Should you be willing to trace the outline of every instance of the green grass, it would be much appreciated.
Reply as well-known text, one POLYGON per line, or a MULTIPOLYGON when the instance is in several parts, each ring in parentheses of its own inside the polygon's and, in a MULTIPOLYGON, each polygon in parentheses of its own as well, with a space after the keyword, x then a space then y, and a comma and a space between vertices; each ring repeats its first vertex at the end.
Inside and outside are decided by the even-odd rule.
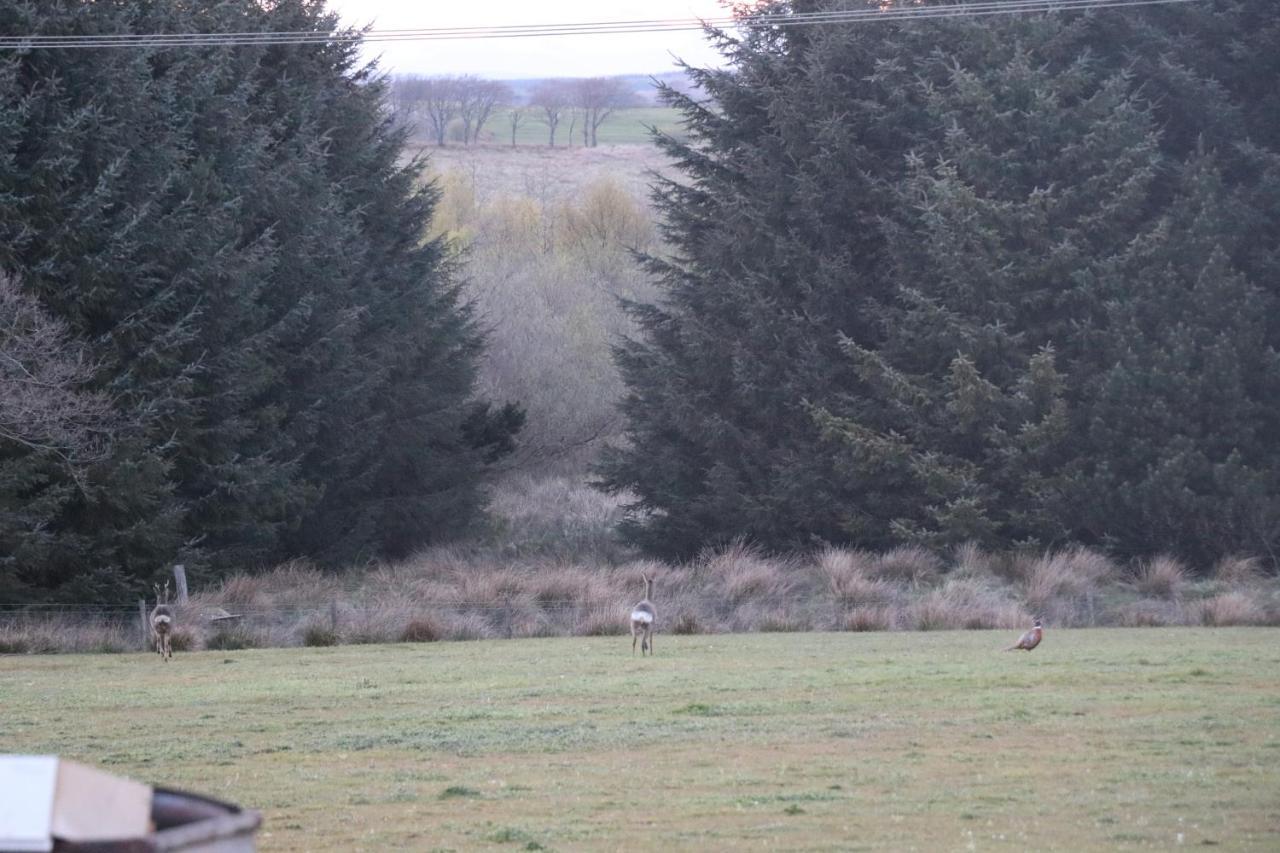
POLYGON ((659 638, 657 658, 632 658, 627 637, 202 652, 179 655, 167 666, 151 655, 0 657, 0 752, 58 753, 140 779, 214 795, 265 811, 262 850, 489 849, 1022 849, 1103 850, 1218 845, 1234 850, 1280 849, 1280 629, 1053 630, 1034 654, 1002 653, 1010 632, 724 635, 659 638))
MULTIPOLYGON (((597 140, 600 145, 646 145, 651 143, 649 128, 654 127, 665 133, 679 137, 686 135, 677 110, 666 107, 644 107, 616 110, 597 129, 597 140)), ((525 115, 517 129, 516 142, 518 146, 546 146, 549 140, 548 127, 539 121, 541 110, 525 108, 525 115)), ((511 144, 510 122, 507 109, 498 109, 484 127, 483 144, 511 144)), ((563 147, 570 145, 568 136, 570 116, 566 110, 557 129, 556 146, 563 147)), ((581 146, 581 119, 574 126, 573 146, 581 146)))

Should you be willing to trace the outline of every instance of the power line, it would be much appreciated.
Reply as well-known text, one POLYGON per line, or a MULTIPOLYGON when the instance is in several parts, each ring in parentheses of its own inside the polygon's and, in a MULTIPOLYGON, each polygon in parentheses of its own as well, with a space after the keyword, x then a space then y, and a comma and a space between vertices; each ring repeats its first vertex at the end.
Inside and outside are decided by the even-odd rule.
POLYGON ((1082 11, 1203 2, 1199 0, 983 0, 955 5, 849 9, 840 11, 699 19, 658 19, 623 21, 603 21, 559 24, 371 30, 243 32, 221 33, 168 33, 56 36, 35 35, 0 36, 0 49, 16 50, 109 48, 114 47, 142 48, 310 44, 325 43, 472 40, 673 32, 720 28, 763 29, 924 19, 939 19, 1025 13, 1082 11))

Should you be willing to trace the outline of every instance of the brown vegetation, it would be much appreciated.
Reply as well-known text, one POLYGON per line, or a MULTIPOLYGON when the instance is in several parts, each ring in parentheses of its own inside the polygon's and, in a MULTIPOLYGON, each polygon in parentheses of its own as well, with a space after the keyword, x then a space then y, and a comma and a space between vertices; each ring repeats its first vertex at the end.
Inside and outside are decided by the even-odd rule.
MULTIPOLYGON (((1127 568, 1095 550, 1074 548, 1038 553, 992 553, 969 543, 944 558, 919 547, 904 547, 879 555, 856 549, 825 547, 810 554, 770 555, 742 540, 705 552, 685 565, 635 559, 614 536, 626 496, 607 496, 567 479, 513 477, 492 500, 497 523, 489 541, 427 550, 408 560, 342 576, 291 561, 259 576, 237 575, 196 593, 179 611, 173 647, 224 649, 583 635, 624 635, 639 576, 660 576, 662 609, 656 633, 1012 629, 1038 616, 1050 627, 1280 624, 1280 579, 1266 574, 1259 561, 1238 557, 1221 560, 1208 577, 1199 580, 1179 561, 1163 556, 1127 568)), ((131 616, 13 614, 0 623, 0 653, 132 651, 142 645, 136 612, 131 616)))

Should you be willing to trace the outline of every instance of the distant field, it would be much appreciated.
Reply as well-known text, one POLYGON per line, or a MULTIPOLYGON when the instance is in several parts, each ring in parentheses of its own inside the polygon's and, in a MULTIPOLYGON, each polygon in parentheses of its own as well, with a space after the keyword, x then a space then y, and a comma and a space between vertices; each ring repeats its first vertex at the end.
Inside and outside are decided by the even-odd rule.
MULTIPOLYGON (((665 133, 679 137, 685 134, 679 120, 679 113, 674 109, 662 107, 646 107, 619 110, 610 115, 600 126, 597 133, 599 143, 603 145, 646 145, 651 143, 650 127, 655 127, 665 133)), ((547 146, 549 139, 548 127, 539 121, 540 111, 526 108, 524 117, 517 130, 516 140, 517 146, 547 146)), ((506 110, 498 110, 485 126, 483 136, 485 144, 511 145, 510 122, 506 110)), ((575 125, 572 142, 569 137, 569 118, 565 117, 557 129, 556 147, 581 147, 581 123, 575 125)))
POLYGON ((561 639, 190 653, 165 666, 152 655, 0 657, 0 752, 60 753, 138 778, 210 794, 265 810, 262 850, 555 850, 620 849, 955 850, 972 849, 1115 850, 1214 845, 1230 850, 1280 850, 1280 629, 1054 630, 1032 654, 1002 653, 1011 632, 707 635, 657 638, 658 658, 631 658, 629 638, 561 639))

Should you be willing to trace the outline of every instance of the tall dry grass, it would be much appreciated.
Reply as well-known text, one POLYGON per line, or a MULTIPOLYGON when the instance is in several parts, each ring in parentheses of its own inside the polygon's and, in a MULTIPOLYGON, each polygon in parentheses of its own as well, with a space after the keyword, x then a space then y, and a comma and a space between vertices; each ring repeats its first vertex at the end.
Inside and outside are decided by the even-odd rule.
MULTIPOLYGON (((496 522, 488 539, 428 549, 408 560, 337 575, 294 561, 255 576, 239 575, 198 590, 177 614, 179 648, 237 648, 626 634, 629 609, 643 594, 642 576, 653 577, 659 632, 684 634, 752 631, 1020 629, 1038 615, 1049 626, 1280 625, 1280 578, 1267 574, 1261 562, 1236 556, 1222 561, 1202 580, 1172 558, 1162 557, 1125 567, 1094 549, 1068 548, 1043 552, 990 552, 969 543, 944 556, 911 546, 880 554, 830 546, 809 554, 773 555, 740 540, 678 565, 638 559, 614 537, 623 502, 566 480, 513 477, 498 487, 493 505, 496 522)), ((0 653, 137 650, 145 646, 137 616, 9 614, 0 619, 0 653)))
MULTIPOLYGON (((1018 629, 1039 615, 1049 627, 1080 625, 1280 625, 1280 582, 1250 574, 1247 587, 1228 588, 1220 578, 1197 583, 1153 560, 1128 575, 1103 555, 1081 549, 1003 557, 965 552, 963 560, 939 564, 934 573, 897 571, 883 576, 884 555, 828 548, 809 556, 774 557, 740 542, 679 565, 640 561, 614 563, 540 556, 508 557, 499 549, 435 548, 400 563, 377 567, 354 576, 339 577, 294 562, 257 576, 237 576, 197 593, 177 615, 182 647, 229 649, 260 647, 626 634, 629 607, 643 595, 642 573, 656 578, 654 597, 660 632, 688 634, 757 631, 1018 629), (1002 563, 1017 570, 1010 580, 993 568, 1002 563)), ((144 647, 136 621, 28 614, 0 620, 0 653, 133 651, 144 647)))

